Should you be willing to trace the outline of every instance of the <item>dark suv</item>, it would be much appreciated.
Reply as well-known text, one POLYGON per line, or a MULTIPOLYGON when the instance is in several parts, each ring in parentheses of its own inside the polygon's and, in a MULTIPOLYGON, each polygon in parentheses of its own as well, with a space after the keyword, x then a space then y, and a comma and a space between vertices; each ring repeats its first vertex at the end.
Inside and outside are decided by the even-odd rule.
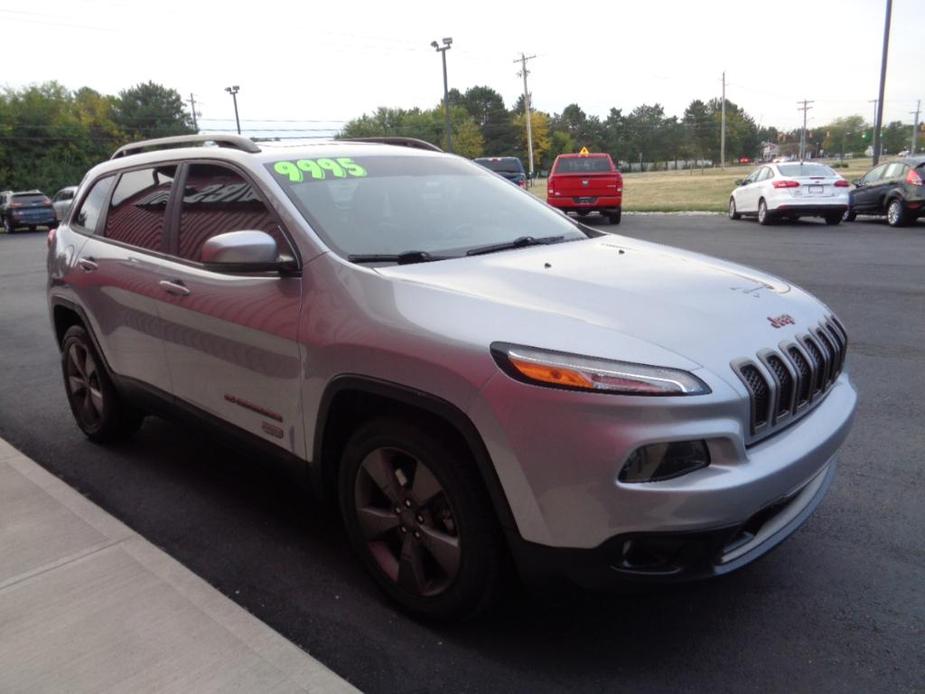
POLYGON ((889 226, 903 226, 914 221, 925 213, 925 156, 918 156, 879 165, 854 182, 856 187, 850 194, 849 208, 845 215, 845 221, 853 221, 858 214, 886 216, 889 226))
POLYGON ((27 227, 33 231, 38 225, 53 228, 57 226, 58 222, 51 200, 39 190, 18 192, 8 191, 0 193, 0 218, 4 231, 11 233, 19 227, 27 227))
POLYGON ((475 162, 486 168, 511 181, 522 188, 526 188, 526 174, 522 163, 519 158, 511 156, 503 157, 481 157, 474 159, 475 162))

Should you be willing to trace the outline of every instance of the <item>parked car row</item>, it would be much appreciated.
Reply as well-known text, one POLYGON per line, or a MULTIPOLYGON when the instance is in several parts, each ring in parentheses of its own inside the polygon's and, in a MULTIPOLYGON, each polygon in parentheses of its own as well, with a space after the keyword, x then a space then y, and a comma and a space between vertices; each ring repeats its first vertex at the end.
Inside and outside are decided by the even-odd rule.
POLYGON ((34 230, 38 227, 55 228, 64 217, 69 209, 77 189, 76 185, 61 189, 51 200, 41 190, 15 191, 0 191, 0 224, 6 233, 12 233, 21 228, 34 230))
POLYGON ((781 219, 794 220, 803 217, 822 217, 829 225, 836 225, 843 221, 853 221, 858 214, 884 216, 890 226, 904 226, 925 214, 925 155, 878 165, 852 184, 827 165, 809 162, 786 162, 765 164, 753 171, 747 178, 736 182, 737 186, 731 193, 728 206, 729 218, 736 220, 744 216, 755 216, 760 224, 766 225, 781 219))

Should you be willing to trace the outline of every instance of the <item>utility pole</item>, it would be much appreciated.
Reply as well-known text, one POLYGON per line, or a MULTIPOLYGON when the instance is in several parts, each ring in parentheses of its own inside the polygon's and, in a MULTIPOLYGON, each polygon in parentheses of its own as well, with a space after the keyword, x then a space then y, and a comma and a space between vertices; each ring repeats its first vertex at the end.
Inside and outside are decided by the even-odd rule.
POLYGON ((193 123, 194 129, 198 134, 198 126, 196 106, 195 99, 195 95, 191 92, 189 101, 191 108, 191 112, 193 123))
POLYGON ((527 140, 529 180, 533 181, 534 165, 534 161, 532 137, 531 109, 530 102, 530 94, 528 90, 527 77, 529 72, 526 66, 527 61, 535 58, 536 56, 526 56, 522 52, 521 57, 513 62, 521 62, 521 70, 517 75, 523 77, 524 89, 524 105, 526 124, 527 140))
POLYGON ((879 163, 880 151, 880 131, 882 124, 883 109, 889 42, 891 20, 892 0, 887 0, 886 7, 882 56, 879 95, 875 125, 874 140, 873 165, 875 166, 879 163))
POLYGON ((806 148, 806 136, 807 112, 813 108, 808 105, 814 103, 814 101, 804 99, 804 100, 796 102, 803 105, 798 110, 803 110, 803 123, 800 142, 800 160, 801 162, 805 160, 806 148))
POLYGON ((225 88, 225 91, 229 93, 233 98, 235 117, 237 132, 240 136, 241 130, 239 117, 236 96, 239 91, 239 85, 234 85, 225 88))
POLYGON ((914 121, 911 145, 910 154, 914 155, 916 153, 917 141, 917 133, 919 125, 919 118, 921 107, 921 100, 917 100, 917 109, 913 112, 909 112, 914 114, 914 121))
POLYGON ((721 168, 725 169, 726 161, 725 150, 726 128, 726 104, 725 89, 726 85, 725 78, 725 71, 722 74, 722 93, 721 116, 721 168))
POLYGON ((452 152, 451 131, 450 108, 448 97, 448 85, 446 55, 446 51, 450 49, 453 41, 450 37, 442 38, 443 47, 436 41, 432 41, 431 45, 437 52, 441 53, 443 70, 444 94, 445 125, 446 133, 446 142, 447 152, 452 152))
POLYGON ((876 129, 878 106, 879 100, 877 99, 872 100, 868 100, 868 103, 873 103, 873 115, 871 137, 871 149, 873 156, 877 157, 876 156, 874 148, 874 141, 875 143, 874 133, 876 129))

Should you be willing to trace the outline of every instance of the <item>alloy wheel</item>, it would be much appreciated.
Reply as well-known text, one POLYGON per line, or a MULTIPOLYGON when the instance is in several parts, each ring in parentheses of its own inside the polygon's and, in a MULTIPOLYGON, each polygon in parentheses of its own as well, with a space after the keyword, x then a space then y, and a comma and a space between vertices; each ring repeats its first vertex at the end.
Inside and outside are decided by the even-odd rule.
POLYGON ((75 342, 69 346, 66 363, 66 375, 68 395, 75 412, 85 426, 92 427, 97 426, 102 419, 103 407, 103 392, 101 387, 99 370, 95 360, 85 345, 75 342))
POLYGON ((898 226, 902 213, 902 205, 899 200, 895 200, 888 206, 887 215, 888 223, 892 226, 898 226))
POLYGON ((757 217, 759 223, 764 224, 767 218, 767 210, 765 202, 762 200, 759 204, 758 210, 757 217))
POLYGON ((452 505, 443 487, 426 464, 406 451, 396 448, 379 448, 369 452, 360 465, 355 479, 354 490, 356 518, 367 543, 368 550, 382 572, 394 583, 415 596, 429 597, 441 594, 450 587, 459 573, 462 554, 456 518, 452 505))

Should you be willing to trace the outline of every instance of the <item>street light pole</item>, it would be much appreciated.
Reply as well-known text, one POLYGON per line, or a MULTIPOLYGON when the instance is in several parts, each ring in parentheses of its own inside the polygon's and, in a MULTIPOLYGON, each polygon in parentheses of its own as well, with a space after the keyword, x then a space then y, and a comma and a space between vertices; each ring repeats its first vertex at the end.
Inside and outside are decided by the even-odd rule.
POLYGON ((452 152, 451 130, 450 109, 448 98, 448 80, 447 75, 446 52, 452 45, 452 38, 447 37, 442 39, 443 47, 436 41, 431 42, 431 45, 437 52, 441 53, 442 59, 444 90, 444 103, 445 117, 446 139, 446 147, 448 152, 452 152))
POLYGON ((229 93, 233 98, 235 117, 237 133, 240 135, 241 134, 241 130, 237 104, 236 96, 239 91, 239 85, 234 85, 225 88, 225 91, 229 93))
POLYGON ((879 163, 880 153, 880 130, 882 126, 882 122, 884 102, 885 82, 886 77, 891 18, 892 0, 887 0, 886 8, 880 80, 879 91, 879 99, 877 105, 873 143, 873 165, 875 166, 879 163))

